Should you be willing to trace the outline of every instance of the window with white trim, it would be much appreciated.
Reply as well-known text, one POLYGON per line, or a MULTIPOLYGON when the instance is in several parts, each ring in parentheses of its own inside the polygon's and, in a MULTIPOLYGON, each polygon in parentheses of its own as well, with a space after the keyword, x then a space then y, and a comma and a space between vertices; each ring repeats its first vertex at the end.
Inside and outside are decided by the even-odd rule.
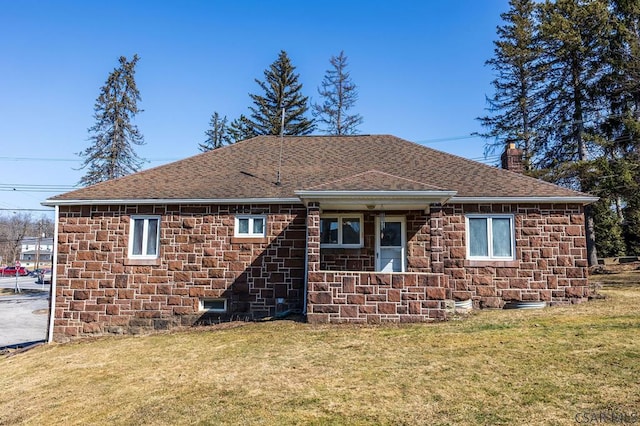
POLYGON ((158 257, 159 251, 160 227, 160 216, 137 215, 131 217, 130 223, 129 246, 128 254, 129 258, 144 259, 154 259, 158 257))
POLYGON ((227 300, 223 298, 219 298, 217 299, 200 299, 199 302, 200 305, 199 308, 200 311, 216 312, 227 312, 227 300))
POLYGON ((234 235, 237 237, 259 237, 261 238, 266 236, 266 216, 262 215, 257 216, 255 215, 241 215, 235 217, 235 231, 234 235))
POLYGON ((467 243, 467 258, 473 260, 515 260, 515 246, 514 221, 513 215, 469 215, 466 217, 467 243))
POLYGON ((342 214, 338 215, 323 215, 320 219, 320 241, 322 247, 333 247, 358 248, 363 246, 363 216, 355 214, 342 214))

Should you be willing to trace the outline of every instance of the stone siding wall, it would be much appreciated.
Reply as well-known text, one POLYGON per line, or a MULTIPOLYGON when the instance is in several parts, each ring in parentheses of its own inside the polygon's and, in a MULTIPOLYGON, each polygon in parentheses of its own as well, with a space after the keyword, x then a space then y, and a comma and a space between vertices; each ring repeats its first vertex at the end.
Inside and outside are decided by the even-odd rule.
POLYGON ((324 271, 309 273, 308 306, 307 320, 313 323, 340 323, 423 322, 445 318, 445 301, 447 290, 447 276, 440 274, 412 273, 379 273, 337 272, 324 271))
POLYGON ((78 336, 108 333, 136 333, 191 324, 208 316, 199 311, 199 299, 204 298, 227 298, 227 317, 261 317, 275 314, 276 298, 285 298, 284 308, 303 309, 305 237, 305 208, 297 205, 273 206, 242 206, 157 205, 151 206, 60 207, 54 338, 59 341, 78 336), (133 214, 156 214, 161 216, 159 259, 154 264, 127 259, 130 218, 133 214), (234 238, 234 219, 236 214, 267 214, 267 238, 250 239, 234 238))
MULTIPOLYGON (((499 308, 512 301, 545 301, 552 305, 583 301, 588 295, 586 247, 583 206, 569 204, 541 205, 473 205, 462 204, 458 205, 432 206, 429 214, 407 212, 407 273, 381 274, 325 271, 310 260, 308 280, 308 321, 313 322, 339 322, 424 321, 446 317, 445 304, 451 305, 455 301, 472 299, 476 307, 499 308), (470 213, 513 214, 514 222, 516 259, 512 261, 484 261, 468 260, 466 254, 466 224, 465 215, 470 213)), ((320 245, 312 232, 309 242, 311 246, 320 245)))
MULTIPOLYGON (((331 271, 375 271, 376 264, 375 251, 376 244, 375 225, 376 218, 379 213, 365 212, 364 217, 364 247, 355 249, 331 248, 321 248, 321 254, 320 269, 331 271)), ((386 212, 386 216, 405 216, 407 229, 407 270, 411 272, 430 272, 430 229, 428 221, 428 215, 422 212, 413 211, 409 212, 393 212, 386 212)), ((322 212, 328 214, 341 212, 322 212)))
POLYGON ((452 299, 465 300, 472 298, 476 307, 501 307, 508 301, 545 301, 552 305, 583 301, 588 295, 588 270, 583 208, 580 204, 506 205, 447 205, 442 208, 442 219, 444 272, 449 276, 452 299), (516 260, 508 262, 500 261, 471 261, 466 259, 465 216, 469 213, 513 214, 515 222, 516 260))
POLYGON ((588 295, 586 249, 583 208, 579 205, 465 205, 432 206, 429 213, 418 211, 404 212, 407 226, 407 273, 375 273, 375 212, 364 212, 365 248, 353 250, 321 250, 319 232, 320 207, 312 203, 306 208, 296 205, 217 206, 179 205, 60 207, 58 234, 54 339, 60 341, 81 336, 109 333, 138 333, 207 321, 271 316, 277 311, 276 299, 284 298, 282 309, 304 309, 305 253, 308 257, 307 319, 311 322, 404 322, 442 319, 453 300, 473 299, 475 307, 501 307, 508 301, 544 301, 554 304, 582 301, 588 295), (466 259, 465 215, 471 213, 514 214, 516 246, 516 261, 473 261, 466 259), (128 259, 130 215, 153 214, 161 216, 159 259, 150 262, 128 259), (234 238, 235 214, 259 214, 267 216, 267 238, 234 238), (226 314, 203 313, 199 309, 199 301, 205 298, 224 298, 228 301, 226 314))

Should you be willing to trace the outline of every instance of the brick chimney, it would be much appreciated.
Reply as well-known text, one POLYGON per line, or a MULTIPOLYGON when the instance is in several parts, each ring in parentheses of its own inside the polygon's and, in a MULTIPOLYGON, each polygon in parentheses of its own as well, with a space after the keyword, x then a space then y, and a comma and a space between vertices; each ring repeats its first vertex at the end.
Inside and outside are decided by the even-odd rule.
POLYGON ((521 149, 517 148, 515 142, 508 142, 506 148, 501 157, 502 169, 508 170, 519 173, 523 173, 524 171, 523 151, 521 149))

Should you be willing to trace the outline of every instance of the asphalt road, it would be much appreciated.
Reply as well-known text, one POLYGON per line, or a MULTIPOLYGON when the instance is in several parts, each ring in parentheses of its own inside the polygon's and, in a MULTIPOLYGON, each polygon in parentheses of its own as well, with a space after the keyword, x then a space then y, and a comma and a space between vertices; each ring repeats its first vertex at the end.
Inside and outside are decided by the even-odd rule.
MULTIPOLYGON (((36 277, 19 277, 18 284, 21 289, 40 290, 37 294, 20 294, 0 295, 0 349, 11 347, 17 347, 26 346, 31 343, 40 342, 46 340, 48 318, 49 296, 50 284, 41 285, 35 283, 36 277)), ((16 284, 16 278, 5 277, 0 279, 0 288, 14 289, 16 284)))

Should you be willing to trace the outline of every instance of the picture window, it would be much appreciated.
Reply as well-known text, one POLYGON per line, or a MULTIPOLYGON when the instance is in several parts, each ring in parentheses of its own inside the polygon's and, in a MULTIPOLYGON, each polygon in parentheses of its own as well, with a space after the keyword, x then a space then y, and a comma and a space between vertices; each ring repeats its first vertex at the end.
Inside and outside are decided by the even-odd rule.
POLYGON ((486 260, 514 260, 515 244, 515 237, 513 224, 514 220, 513 215, 470 215, 466 217, 467 227, 467 256, 469 259, 486 260))
POLYGON ((346 214, 344 215, 329 215, 320 217, 320 238, 321 246, 326 247, 362 247, 363 243, 363 219, 362 215, 353 215, 346 214))

